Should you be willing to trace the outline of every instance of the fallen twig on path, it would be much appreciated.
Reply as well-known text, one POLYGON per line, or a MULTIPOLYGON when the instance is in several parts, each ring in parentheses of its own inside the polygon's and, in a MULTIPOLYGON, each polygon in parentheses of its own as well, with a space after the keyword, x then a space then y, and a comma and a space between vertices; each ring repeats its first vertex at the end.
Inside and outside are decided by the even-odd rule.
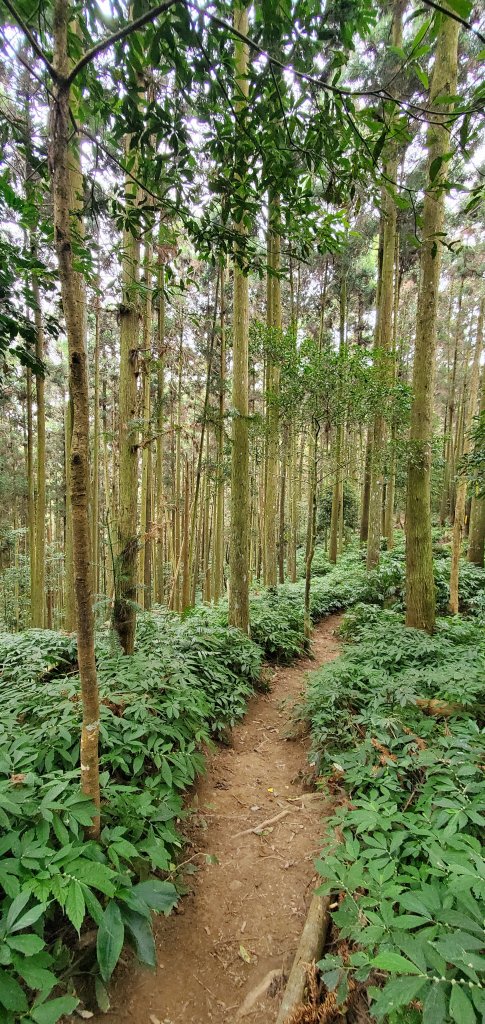
POLYGON ((231 837, 233 839, 238 838, 251 833, 257 834, 264 830, 267 827, 277 822, 295 810, 295 808, 286 808, 278 814, 256 825, 241 831, 235 834, 231 837))

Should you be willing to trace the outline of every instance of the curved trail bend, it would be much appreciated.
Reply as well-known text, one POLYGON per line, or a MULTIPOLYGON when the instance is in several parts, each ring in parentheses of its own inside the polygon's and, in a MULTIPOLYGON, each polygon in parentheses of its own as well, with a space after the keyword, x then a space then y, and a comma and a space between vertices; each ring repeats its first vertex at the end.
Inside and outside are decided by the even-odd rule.
POLYGON ((207 771, 197 784, 192 801, 195 812, 191 826, 192 845, 187 847, 184 858, 193 857, 199 869, 192 879, 193 893, 182 900, 179 912, 156 922, 158 968, 153 972, 136 967, 131 960, 117 971, 111 989, 111 1009, 104 1018, 111 1024, 234 1024, 239 1020, 251 1024, 270 1024, 276 1020, 285 978, 297 946, 315 882, 313 860, 319 851, 325 802, 322 796, 305 792, 308 740, 286 740, 291 709, 302 691, 305 673, 336 657, 340 648, 333 634, 341 618, 334 614, 315 627, 312 639, 312 657, 275 670, 271 693, 252 697, 245 719, 233 730, 233 747, 215 750, 208 758, 207 771), (248 830, 274 817, 260 835, 248 830), (218 863, 205 863, 208 854, 216 856, 218 863))

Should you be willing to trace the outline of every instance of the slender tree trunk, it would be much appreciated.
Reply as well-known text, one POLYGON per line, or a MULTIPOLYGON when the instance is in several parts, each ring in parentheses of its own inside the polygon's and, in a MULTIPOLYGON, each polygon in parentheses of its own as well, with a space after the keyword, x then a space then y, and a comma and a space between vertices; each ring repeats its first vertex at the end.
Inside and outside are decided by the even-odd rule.
MULTIPOLYGON (((394 279, 397 225, 397 211, 394 199, 387 189, 382 188, 382 263, 374 347, 374 359, 380 382, 385 391, 392 383, 392 364, 390 356, 392 350, 394 291, 394 279)), ((382 528, 382 510, 387 428, 385 413, 385 399, 374 416, 371 470, 367 551, 367 568, 372 569, 379 564, 382 528)), ((402 1, 398 0, 394 6, 392 30, 392 43, 394 47, 402 47, 402 1)), ((396 142, 390 142, 385 167, 386 178, 394 183, 397 179, 398 165, 398 154, 396 142)))
POLYGON ((156 552, 156 602, 163 603, 164 598, 164 559, 163 526, 165 517, 164 500, 164 440, 165 418, 164 399, 165 379, 165 354, 166 350, 165 333, 165 273, 161 252, 158 258, 158 347, 157 370, 157 400, 156 423, 157 434, 156 449, 156 512, 157 539, 156 552))
POLYGON ((27 434, 27 510, 28 532, 28 543, 30 578, 30 621, 32 626, 33 609, 35 590, 35 494, 34 471, 33 436, 32 393, 32 371, 27 367, 26 375, 27 434))
POLYGON ((368 426, 365 453, 364 474, 362 494, 362 503, 360 533, 360 544, 366 543, 368 538, 369 513, 371 475, 372 446, 373 430, 373 424, 368 426))
POLYGON ((151 604, 146 587, 149 578, 148 590, 151 590, 151 569, 147 573, 147 563, 151 567, 151 454, 151 371, 152 349, 152 283, 151 279, 152 245, 146 244, 144 260, 145 284, 145 300, 143 314, 143 337, 142 346, 143 352, 142 375, 143 444, 142 453, 140 545, 139 560, 139 578, 140 602, 145 609, 151 604))
POLYGON ((99 594, 99 489, 100 485, 99 476, 100 448, 100 410, 99 406, 100 372, 100 295, 99 290, 100 284, 98 276, 95 312, 94 366, 94 412, 93 435, 93 487, 92 520, 93 564, 93 581, 95 594, 99 594))
MULTIPOLYGON (((396 463, 396 447, 398 436, 398 425, 395 415, 392 422, 389 457, 388 478, 386 493, 386 506, 385 511, 384 534, 386 538, 388 550, 392 550, 394 546, 394 515, 395 493, 396 463)), ((392 346, 393 352, 393 369, 394 383, 398 379, 399 369, 399 363, 397 349, 397 338, 399 307, 400 287, 399 260, 399 233, 396 229, 394 280, 393 338, 392 346)))
POLYGON ((73 529, 78 658, 83 710, 81 738, 81 783, 83 791, 91 798, 98 812, 93 821, 91 834, 99 834, 99 814, 100 800, 98 759, 99 705, 94 644, 94 619, 92 603, 92 558, 89 513, 89 408, 86 333, 86 299, 84 281, 75 264, 73 249, 73 229, 71 213, 79 201, 74 193, 82 187, 82 181, 72 166, 79 167, 79 160, 69 143, 72 132, 70 113, 70 88, 66 78, 69 71, 68 40, 69 7, 66 0, 56 0, 54 11, 54 64, 57 74, 53 87, 54 97, 50 114, 51 169, 53 182, 54 229, 63 307, 67 331, 69 367, 69 389, 73 412, 73 426, 70 459, 71 476, 70 480, 73 529))
MULTIPOLYGON (((119 498, 118 527, 113 624, 125 654, 133 654, 136 624, 138 533, 138 462, 139 440, 138 416, 139 332, 140 317, 139 298, 139 279, 140 245, 139 240, 126 225, 123 230, 122 247, 122 298, 120 310, 120 365, 119 388, 119 498)), ((131 202, 137 203, 137 187, 130 176, 125 183, 125 192, 131 202)), ((129 154, 129 139, 125 138, 125 150, 129 154)))
MULTIPOLYGON (((247 230, 242 220, 235 225, 236 234, 240 237, 235 242, 233 318, 233 390, 232 394, 233 420, 231 483, 231 519, 229 621, 231 625, 237 626, 247 633, 249 629, 249 517, 250 505, 249 482, 249 440, 248 427, 249 405, 248 397, 249 373, 249 292, 245 261, 245 237, 247 230)), ((248 76, 249 52, 247 44, 236 38, 234 44, 234 55, 236 86, 235 107, 239 121, 244 124, 249 88, 248 76)), ((234 27, 245 36, 248 31, 248 10, 236 0, 234 10, 234 27)))
MULTIPOLYGON (((36 553, 35 562, 35 594, 32 611, 32 621, 34 626, 42 628, 44 624, 45 612, 45 546, 46 524, 46 437, 45 414, 45 384, 44 377, 40 374, 36 374, 35 380, 37 410, 36 414, 37 434, 37 467, 35 549, 36 553)), ((40 292, 37 279, 33 274, 31 284, 34 303, 34 319, 36 339, 36 357, 40 360, 44 360, 44 336, 40 298, 40 292)), ((36 248, 32 241, 32 250, 35 255, 36 248)))
POLYGON ((264 521, 265 535, 265 582, 267 586, 275 586, 277 582, 278 565, 277 554, 278 519, 279 434, 279 401, 280 369, 277 357, 274 350, 278 345, 281 332, 281 284, 279 275, 281 260, 281 242, 277 222, 279 215, 279 198, 270 192, 268 203, 268 258, 267 297, 267 320, 270 350, 267 361, 267 387, 266 391, 267 411, 266 434, 266 484, 264 521))
POLYGON ((219 387, 219 404, 217 430, 216 485, 216 505, 214 549, 213 592, 215 605, 219 602, 223 588, 224 536, 224 422, 225 400, 226 356, 225 327, 225 268, 221 267, 220 283, 220 344, 219 387))
POLYGON ((71 453, 73 422, 73 415, 72 402, 68 396, 64 410, 64 457, 66 490, 65 507, 65 550, 64 554, 65 572, 65 603, 64 628, 69 632, 73 632, 76 627, 76 606, 74 576, 73 525, 71 494, 71 453))
POLYGON ((446 433, 443 487, 440 516, 440 520, 443 526, 451 516, 453 503, 452 498, 455 471, 454 464, 454 445, 453 436, 456 393, 456 376, 459 344, 461 337, 463 288, 464 278, 463 275, 460 280, 460 286, 458 300, 458 307, 454 332, 454 340, 453 359, 446 414, 446 433))
MULTIPOLYGON (((344 440, 344 411, 342 407, 343 389, 343 364, 340 368, 340 378, 338 388, 339 399, 338 420, 336 427, 335 450, 335 472, 332 499, 329 550, 329 560, 333 563, 337 563, 339 529, 341 514, 341 507, 343 500, 343 485, 342 468, 344 440)), ((345 348, 347 293, 346 275, 342 273, 340 289, 340 330, 339 353, 343 359, 345 348)))
MULTIPOLYGON (((475 492, 472 497, 470 521, 470 527, 468 557, 470 562, 482 567, 484 563, 485 535, 485 496, 479 494, 479 489, 476 485, 475 492)), ((480 413, 481 420, 485 418, 485 367, 482 371, 480 413)))
MULTIPOLYGON (((421 253, 413 381, 408 471, 406 524, 406 624, 432 633, 435 625, 435 592, 433 572, 430 487, 433 389, 436 341, 436 325, 441 253, 440 235, 444 220, 444 163, 437 168, 437 161, 443 161, 449 150, 449 125, 445 113, 435 115, 428 129, 428 187, 425 195, 423 215, 423 239, 421 253)), ((430 106, 434 107, 436 98, 456 94, 459 26, 451 17, 443 16, 439 29, 430 95, 430 106)))
POLYGON ((285 513, 286 491, 287 459, 286 449, 288 440, 288 430, 286 424, 283 431, 281 460, 280 481, 279 508, 278 554, 278 578, 280 583, 284 583, 285 575, 284 571, 285 561, 285 513))
MULTIPOLYGON (((458 480, 456 492, 455 514, 454 518, 450 583, 450 598, 449 609, 451 614, 458 614, 459 606, 459 562, 464 524, 467 487, 467 480, 466 473, 462 472, 458 480)), ((480 307, 477 329, 476 342, 469 391, 468 408, 464 415, 463 448, 463 455, 468 455, 471 449, 470 431, 477 404, 480 360, 483 346, 483 334, 484 300, 482 299, 480 307)))

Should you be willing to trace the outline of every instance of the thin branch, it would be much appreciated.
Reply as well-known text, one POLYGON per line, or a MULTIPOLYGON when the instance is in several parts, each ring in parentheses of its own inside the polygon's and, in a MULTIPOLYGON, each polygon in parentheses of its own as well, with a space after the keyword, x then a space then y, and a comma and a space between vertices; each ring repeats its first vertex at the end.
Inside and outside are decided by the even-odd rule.
POLYGON ((437 3, 432 0, 424 0, 425 4, 435 10, 454 20, 476 35, 481 42, 485 44, 485 36, 479 31, 469 22, 448 8, 446 8, 437 3))
POLYGON ((27 38, 36 54, 46 67, 53 80, 58 80, 58 75, 56 70, 50 62, 28 26, 17 12, 10 0, 3 0, 5 6, 18 26, 27 38))
POLYGON ((66 82, 70 85, 77 76, 80 71, 98 55, 115 44, 143 27, 150 22, 154 20, 161 14, 167 11, 175 4, 180 2, 180 0, 165 0, 105 39, 96 44, 83 55, 72 69, 67 77, 66 82))

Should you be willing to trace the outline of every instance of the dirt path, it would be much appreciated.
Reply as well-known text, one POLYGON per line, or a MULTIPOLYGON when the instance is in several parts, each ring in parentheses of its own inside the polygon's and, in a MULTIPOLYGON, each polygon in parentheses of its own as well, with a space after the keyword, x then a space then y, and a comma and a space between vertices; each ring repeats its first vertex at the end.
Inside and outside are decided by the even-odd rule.
POLYGON ((210 756, 206 775, 198 783, 193 800, 195 811, 191 832, 193 847, 186 856, 195 855, 200 868, 190 881, 194 891, 182 901, 180 912, 157 922, 156 933, 159 966, 155 972, 140 970, 132 962, 119 970, 111 987, 112 1007, 106 1019, 113 1024, 228 1024, 242 1019, 250 1024, 269 1024, 276 1020, 284 978, 294 954, 313 889, 314 875, 313 860, 318 851, 325 805, 322 796, 305 792, 308 740, 285 740, 290 712, 302 689, 305 673, 338 655, 338 643, 333 635, 340 618, 332 615, 315 629, 312 644, 313 657, 275 671, 271 693, 253 697, 244 720, 234 731, 232 748, 219 749, 210 756), (280 814, 280 818, 258 835, 244 831, 280 814), (207 853, 215 856, 218 863, 205 863, 207 853))

